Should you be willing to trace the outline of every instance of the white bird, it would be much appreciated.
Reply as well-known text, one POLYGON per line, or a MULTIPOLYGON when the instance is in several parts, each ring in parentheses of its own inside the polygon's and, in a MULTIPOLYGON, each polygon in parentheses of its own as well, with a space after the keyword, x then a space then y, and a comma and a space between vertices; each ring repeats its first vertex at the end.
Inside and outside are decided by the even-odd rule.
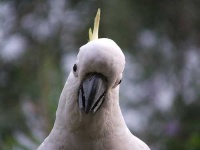
POLYGON ((98 27, 100 15, 100 10, 98 10, 97 16, 95 19, 94 32, 90 31, 90 41, 85 45, 81 47, 78 54, 76 63, 75 63, 62 92, 60 98, 56 114, 56 119, 52 130, 49 135, 39 147, 38 150, 150 150, 145 143, 131 133, 125 123, 119 105, 119 85, 122 79, 122 75, 125 65, 125 57, 119 46, 111 39, 103 38, 98 39, 98 27))

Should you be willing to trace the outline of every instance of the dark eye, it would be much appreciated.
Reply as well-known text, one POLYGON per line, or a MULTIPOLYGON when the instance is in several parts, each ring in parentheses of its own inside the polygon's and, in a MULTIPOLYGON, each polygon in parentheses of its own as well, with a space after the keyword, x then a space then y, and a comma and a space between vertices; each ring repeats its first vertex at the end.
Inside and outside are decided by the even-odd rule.
POLYGON ((78 65, 74 64, 73 69, 74 72, 78 71, 77 70, 77 66, 78 65))
POLYGON ((120 80, 118 84, 120 84, 122 80, 120 80))

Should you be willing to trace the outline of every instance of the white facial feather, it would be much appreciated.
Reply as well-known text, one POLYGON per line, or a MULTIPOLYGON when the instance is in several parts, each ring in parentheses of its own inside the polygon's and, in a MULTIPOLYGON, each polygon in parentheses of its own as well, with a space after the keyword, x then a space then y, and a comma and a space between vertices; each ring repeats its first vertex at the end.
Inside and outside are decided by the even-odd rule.
POLYGON ((108 84, 109 87, 114 87, 116 82, 118 82, 122 77, 122 73, 124 69, 125 63, 125 57, 123 53, 120 48, 113 40, 105 38, 101 38, 101 39, 94 40, 89 42, 80 48, 80 50, 77 59, 78 73, 78 77, 81 81, 84 78, 87 73, 91 73, 95 72, 100 73, 107 77, 109 83, 108 84))

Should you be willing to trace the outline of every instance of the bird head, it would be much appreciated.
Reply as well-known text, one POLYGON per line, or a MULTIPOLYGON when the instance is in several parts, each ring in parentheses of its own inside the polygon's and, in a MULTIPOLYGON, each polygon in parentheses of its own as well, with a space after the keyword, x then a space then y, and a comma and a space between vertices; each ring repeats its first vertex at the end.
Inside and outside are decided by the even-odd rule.
POLYGON ((77 60, 73 67, 73 73, 75 77, 79 80, 80 86, 78 93, 78 102, 79 108, 87 114, 90 113, 95 113, 100 107, 103 102, 106 95, 107 91, 115 88, 119 85, 122 79, 122 74, 124 67, 125 63, 125 59, 124 55, 118 45, 114 41, 104 38, 100 38, 102 39, 97 39, 89 42, 85 45, 81 47, 78 55, 77 60))
POLYGON ((111 39, 103 38, 98 39, 98 32, 100 16, 100 9, 98 9, 97 14, 95 18, 93 34, 91 28, 89 31, 89 37, 90 41, 86 44, 81 47, 78 54, 76 63, 74 64, 73 69, 74 76, 79 80, 80 85, 78 93, 78 102, 79 108, 87 114, 90 113, 95 113, 100 107, 104 101, 106 94, 108 90, 116 88, 120 83, 122 79, 122 73, 124 69, 125 63, 125 58, 119 46, 111 39))

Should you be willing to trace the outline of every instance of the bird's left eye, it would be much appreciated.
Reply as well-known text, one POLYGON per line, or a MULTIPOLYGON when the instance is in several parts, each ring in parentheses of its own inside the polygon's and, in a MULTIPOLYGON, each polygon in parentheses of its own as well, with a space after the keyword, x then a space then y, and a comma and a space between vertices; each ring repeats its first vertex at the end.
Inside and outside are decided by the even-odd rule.
POLYGON ((119 85, 121 83, 122 79, 121 79, 118 84, 119 85))
POLYGON ((77 66, 78 65, 74 64, 73 69, 74 72, 78 71, 77 70, 77 66))

